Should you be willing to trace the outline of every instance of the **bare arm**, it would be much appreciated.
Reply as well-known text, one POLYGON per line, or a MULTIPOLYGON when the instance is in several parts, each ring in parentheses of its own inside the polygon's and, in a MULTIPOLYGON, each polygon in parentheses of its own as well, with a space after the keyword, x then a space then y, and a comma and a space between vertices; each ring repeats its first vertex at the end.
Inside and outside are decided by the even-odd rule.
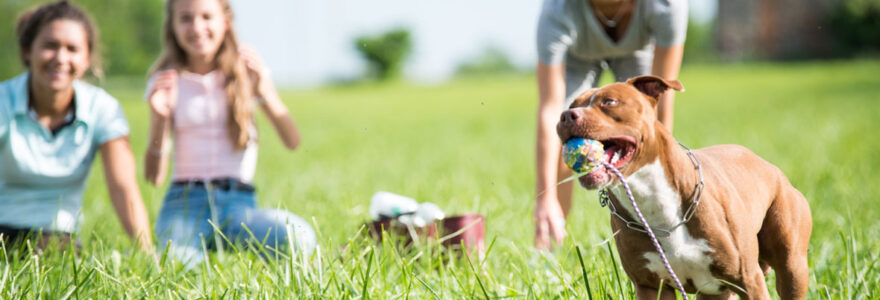
POLYGON ((300 140, 300 134, 294 121, 285 105, 282 101, 272 81, 269 70, 255 50, 249 47, 241 47, 239 51, 254 81, 254 88, 256 95, 263 100, 261 104, 262 109, 272 124, 286 148, 293 150, 298 147, 300 140))
MULTIPOLYGON (((668 80, 677 80, 682 61, 684 45, 679 45, 666 48, 659 47, 655 48, 652 69, 652 75, 658 76, 668 80)), ((674 93, 670 91, 664 94, 661 98, 658 107, 658 119, 662 122, 671 133, 673 128, 673 119, 674 93)))
POLYGON ((148 217, 136 181, 136 171, 134 159, 127 136, 106 142, 100 146, 100 150, 103 162, 105 177, 110 197, 116 213, 129 236, 136 240, 141 249, 148 251, 152 250, 151 234, 148 217))
POLYGON ((296 125, 287 108, 278 95, 277 91, 272 88, 272 92, 267 95, 261 105, 263 111, 270 121, 287 149, 293 150, 298 147, 300 140, 300 135, 296 125))
POLYGON ((563 65, 546 65, 539 63, 537 69, 537 76, 539 92, 539 97, 536 152, 537 156, 537 181, 536 185, 537 193, 550 194, 556 194, 556 177, 558 165, 559 151, 561 144, 556 133, 556 124, 558 123, 565 97, 564 74, 563 65))
POLYGON ((551 235, 555 242, 561 243, 566 233, 564 227, 564 215, 557 196, 557 175, 559 171, 559 160, 561 145, 555 129, 563 108, 565 94, 564 71, 564 65, 546 65, 542 63, 538 63, 536 72, 539 92, 539 100, 537 120, 536 153, 536 193, 538 194, 535 211, 536 227, 536 235, 535 242, 537 247, 543 249, 549 248, 551 235))
POLYGON ((166 70, 157 74, 153 89, 149 97, 150 108, 151 112, 151 119, 148 146, 144 160, 144 170, 147 181, 154 185, 161 185, 165 180, 170 153, 169 152, 171 140, 170 136, 172 127, 171 122, 172 113, 176 105, 177 95, 177 72, 173 70, 166 70))
POLYGON ((170 119, 160 116, 153 112, 151 115, 151 123, 149 137, 149 144, 144 158, 145 176, 148 182, 157 186, 162 184, 165 180, 170 155, 166 149, 169 149, 168 143, 170 143, 170 127, 171 129, 170 119))

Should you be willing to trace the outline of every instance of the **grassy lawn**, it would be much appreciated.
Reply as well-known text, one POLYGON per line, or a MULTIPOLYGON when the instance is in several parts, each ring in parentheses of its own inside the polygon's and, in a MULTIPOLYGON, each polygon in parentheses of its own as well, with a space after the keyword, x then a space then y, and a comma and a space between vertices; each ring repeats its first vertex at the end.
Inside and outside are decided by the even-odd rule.
MULTIPOLYGON (((264 117, 260 116, 260 159, 255 180, 260 205, 288 209, 312 222, 319 234, 320 248, 311 259, 294 258, 266 262, 250 251, 231 251, 210 257, 209 263, 189 272, 180 265, 136 251, 121 229, 107 198, 100 167, 94 167, 84 201, 85 222, 80 233, 84 248, 78 257, 58 252, 18 260, 3 253, 0 298, 72 297, 97 298, 398 298, 588 298, 619 299, 634 298, 634 290, 619 266, 613 244, 604 242, 611 236, 607 210, 599 207, 595 193, 577 189, 573 211, 567 223, 569 240, 546 255, 533 249, 534 153, 536 86, 531 75, 460 80, 434 87, 404 84, 348 86, 285 92, 284 97, 303 134, 302 148, 287 152, 264 117), (358 237, 373 193, 380 189, 436 203, 449 214, 477 212, 487 216, 487 243, 492 245, 482 260, 475 256, 451 258, 434 248, 420 246, 412 251, 398 251, 389 244, 377 245, 358 237)), ((675 137, 692 148, 724 143, 742 144, 782 169, 810 202, 814 223, 810 252, 811 281, 808 299, 876 299, 880 290, 878 200, 880 196, 880 135, 880 61, 685 66, 680 77, 687 90, 676 97, 675 137)), ((139 167, 143 158, 148 124, 148 107, 141 99, 143 85, 110 84, 106 88, 122 102, 132 127, 131 141, 139 167)), ((151 187, 141 180, 141 190, 153 221, 159 209, 166 187, 151 187)))

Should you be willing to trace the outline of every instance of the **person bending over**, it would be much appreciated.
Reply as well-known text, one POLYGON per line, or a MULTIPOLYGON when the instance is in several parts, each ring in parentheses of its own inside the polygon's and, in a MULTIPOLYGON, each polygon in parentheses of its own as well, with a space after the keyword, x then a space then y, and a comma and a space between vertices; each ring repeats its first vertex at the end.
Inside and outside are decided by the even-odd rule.
MULTIPOLYGON (((571 206, 572 182, 558 185, 558 182, 572 175, 560 159, 561 145, 555 129, 561 113, 582 93, 596 87, 604 69, 611 69, 616 81, 624 81, 630 77, 653 74, 669 80, 677 79, 681 63, 687 23, 687 0, 545 0, 539 19, 537 33, 538 64, 536 69, 539 97, 536 149, 536 187, 537 199, 535 209, 535 244, 540 249, 548 249, 553 241, 561 243, 566 234, 565 219, 571 206)), ((658 118, 671 132, 673 123, 673 93, 666 93, 658 106, 658 118)))

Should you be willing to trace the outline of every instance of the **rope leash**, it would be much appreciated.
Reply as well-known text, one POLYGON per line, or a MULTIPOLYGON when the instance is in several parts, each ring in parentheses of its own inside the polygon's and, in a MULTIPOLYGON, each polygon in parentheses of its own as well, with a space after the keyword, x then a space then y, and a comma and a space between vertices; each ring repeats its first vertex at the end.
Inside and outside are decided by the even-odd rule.
MULTIPOLYGON (((602 162, 603 166, 610 170, 620 179, 638 217, 641 222, 645 232, 649 235, 655 248, 660 255, 664 265, 667 271, 671 276, 676 284, 678 290, 681 292, 683 299, 690 300, 679 279, 673 270, 662 248, 651 227, 646 220, 637 205, 628 183, 625 180, 623 175, 615 168, 610 164, 606 162, 602 162)), ((628 223, 628 227, 632 228, 628 223)))
POLYGON ((704 186, 703 176, 701 164, 691 149, 679 142, 680 146, 686 150, 687 155, 697 171, 699 180, 696 184, 691 195, 692 200, 689 206, 684 212, 680 221, 671 227, 654 227, 650 226, 638 207, 631 190, 622 173, 611 164, 605 161, 608 154, 604 152, 604 147, 601 142, 592 139, 580 138, 571 138, 564 144, 562 151, 562 158, 566 165, 577 174, 557 183, 560 184, 573 180, 591 172, 597 167, 602 166, 609 170, 620 179, 638 217, 640 222, 632 221, 618 212, 606 189, 599 189, 599 200, 602 207, 608 207, 610 213, 624 223, 626 227, 632 230, 645 233, 649 235, 655 248, 660 255, 665 268, 672 278, 685 300, 689 299, 679 279, 673 270, 656 236, 667 237, 678 227, 685 224, 693 217, 700 202, 704 186))
MULTIPOLYGON (((692 150, 683 144, 679 143, 681 147, 687 151, 687 155, 698 172, 699 181, 695 186, 691 198, 693 200, 683 215, 681 221, 674 225, 667 228, 656 226, 651 227, 652 231, 658 236, 663 237, 667 237, 671 235, 672 231, 688 222, 694 215, 700 203, 704 185, 702 170, 701 164, 692 150)), ((639 232, 648 233, 645 228, 646 224, 630 220, 619 213, 607 194, 607 189, 599 189, 599 201, 601 207, 608 207, 610 213, 621 221, 625 223, 628 228, 639 232)), ((600 163, 600 160, 595 163, 600 163)))

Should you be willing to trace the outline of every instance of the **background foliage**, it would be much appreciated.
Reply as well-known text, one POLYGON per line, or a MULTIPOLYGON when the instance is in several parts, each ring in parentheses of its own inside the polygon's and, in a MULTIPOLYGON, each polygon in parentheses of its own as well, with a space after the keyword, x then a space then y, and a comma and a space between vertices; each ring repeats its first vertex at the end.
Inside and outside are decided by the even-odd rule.
POLYGON ((847 57, 852 56, 876 54, 880 54, 880 0, 845 0, 840 3, 837 9, 830 13, 828 21, 832 28, 837 41, 836 49, 838 55, 847 57))
POLYGON ((395 78, 400 75, 405 61, 412 51, 412 43, 409 30, 404 28, 398 28, 376 35, 364 35, 355 39, 355 48, 363 57, 367 62, 369 67, 368 76, 380 80, 386 80, 395 78))
MULTIPOLYGON (((161 29, 164 16, 164 1, 156 0, 78 0, 73 2, 86 10, 97 24, 99 33, 99 45, 104 63, 105 73, 109 75, 145 75, 149 67, 156 58, 161 48, 161 29)), ((2 0, 0 4, 0 46, 0 78, 8 78, 25 70, 20 61, 20 54, 14 31, 18 16, 25 11, 49 1, 21 0, 2 0)))
POLYGON ((486 47, 477 55, 467 59, 462 63, 458 67, 455 74, 457 76, 475 76, 498 75, 509 74, 518 72, 517 67, 512 63, 504 49, 500 47, 491 45, 486 47))
POLYGON ((698 63, 717 62, 718 58, 717 51, 714 50, 715 44, 713 38, 714 22, 702 23, 697 22, 691 18, 688 23, 684 48, 683 60, 683 64, 698 63))

